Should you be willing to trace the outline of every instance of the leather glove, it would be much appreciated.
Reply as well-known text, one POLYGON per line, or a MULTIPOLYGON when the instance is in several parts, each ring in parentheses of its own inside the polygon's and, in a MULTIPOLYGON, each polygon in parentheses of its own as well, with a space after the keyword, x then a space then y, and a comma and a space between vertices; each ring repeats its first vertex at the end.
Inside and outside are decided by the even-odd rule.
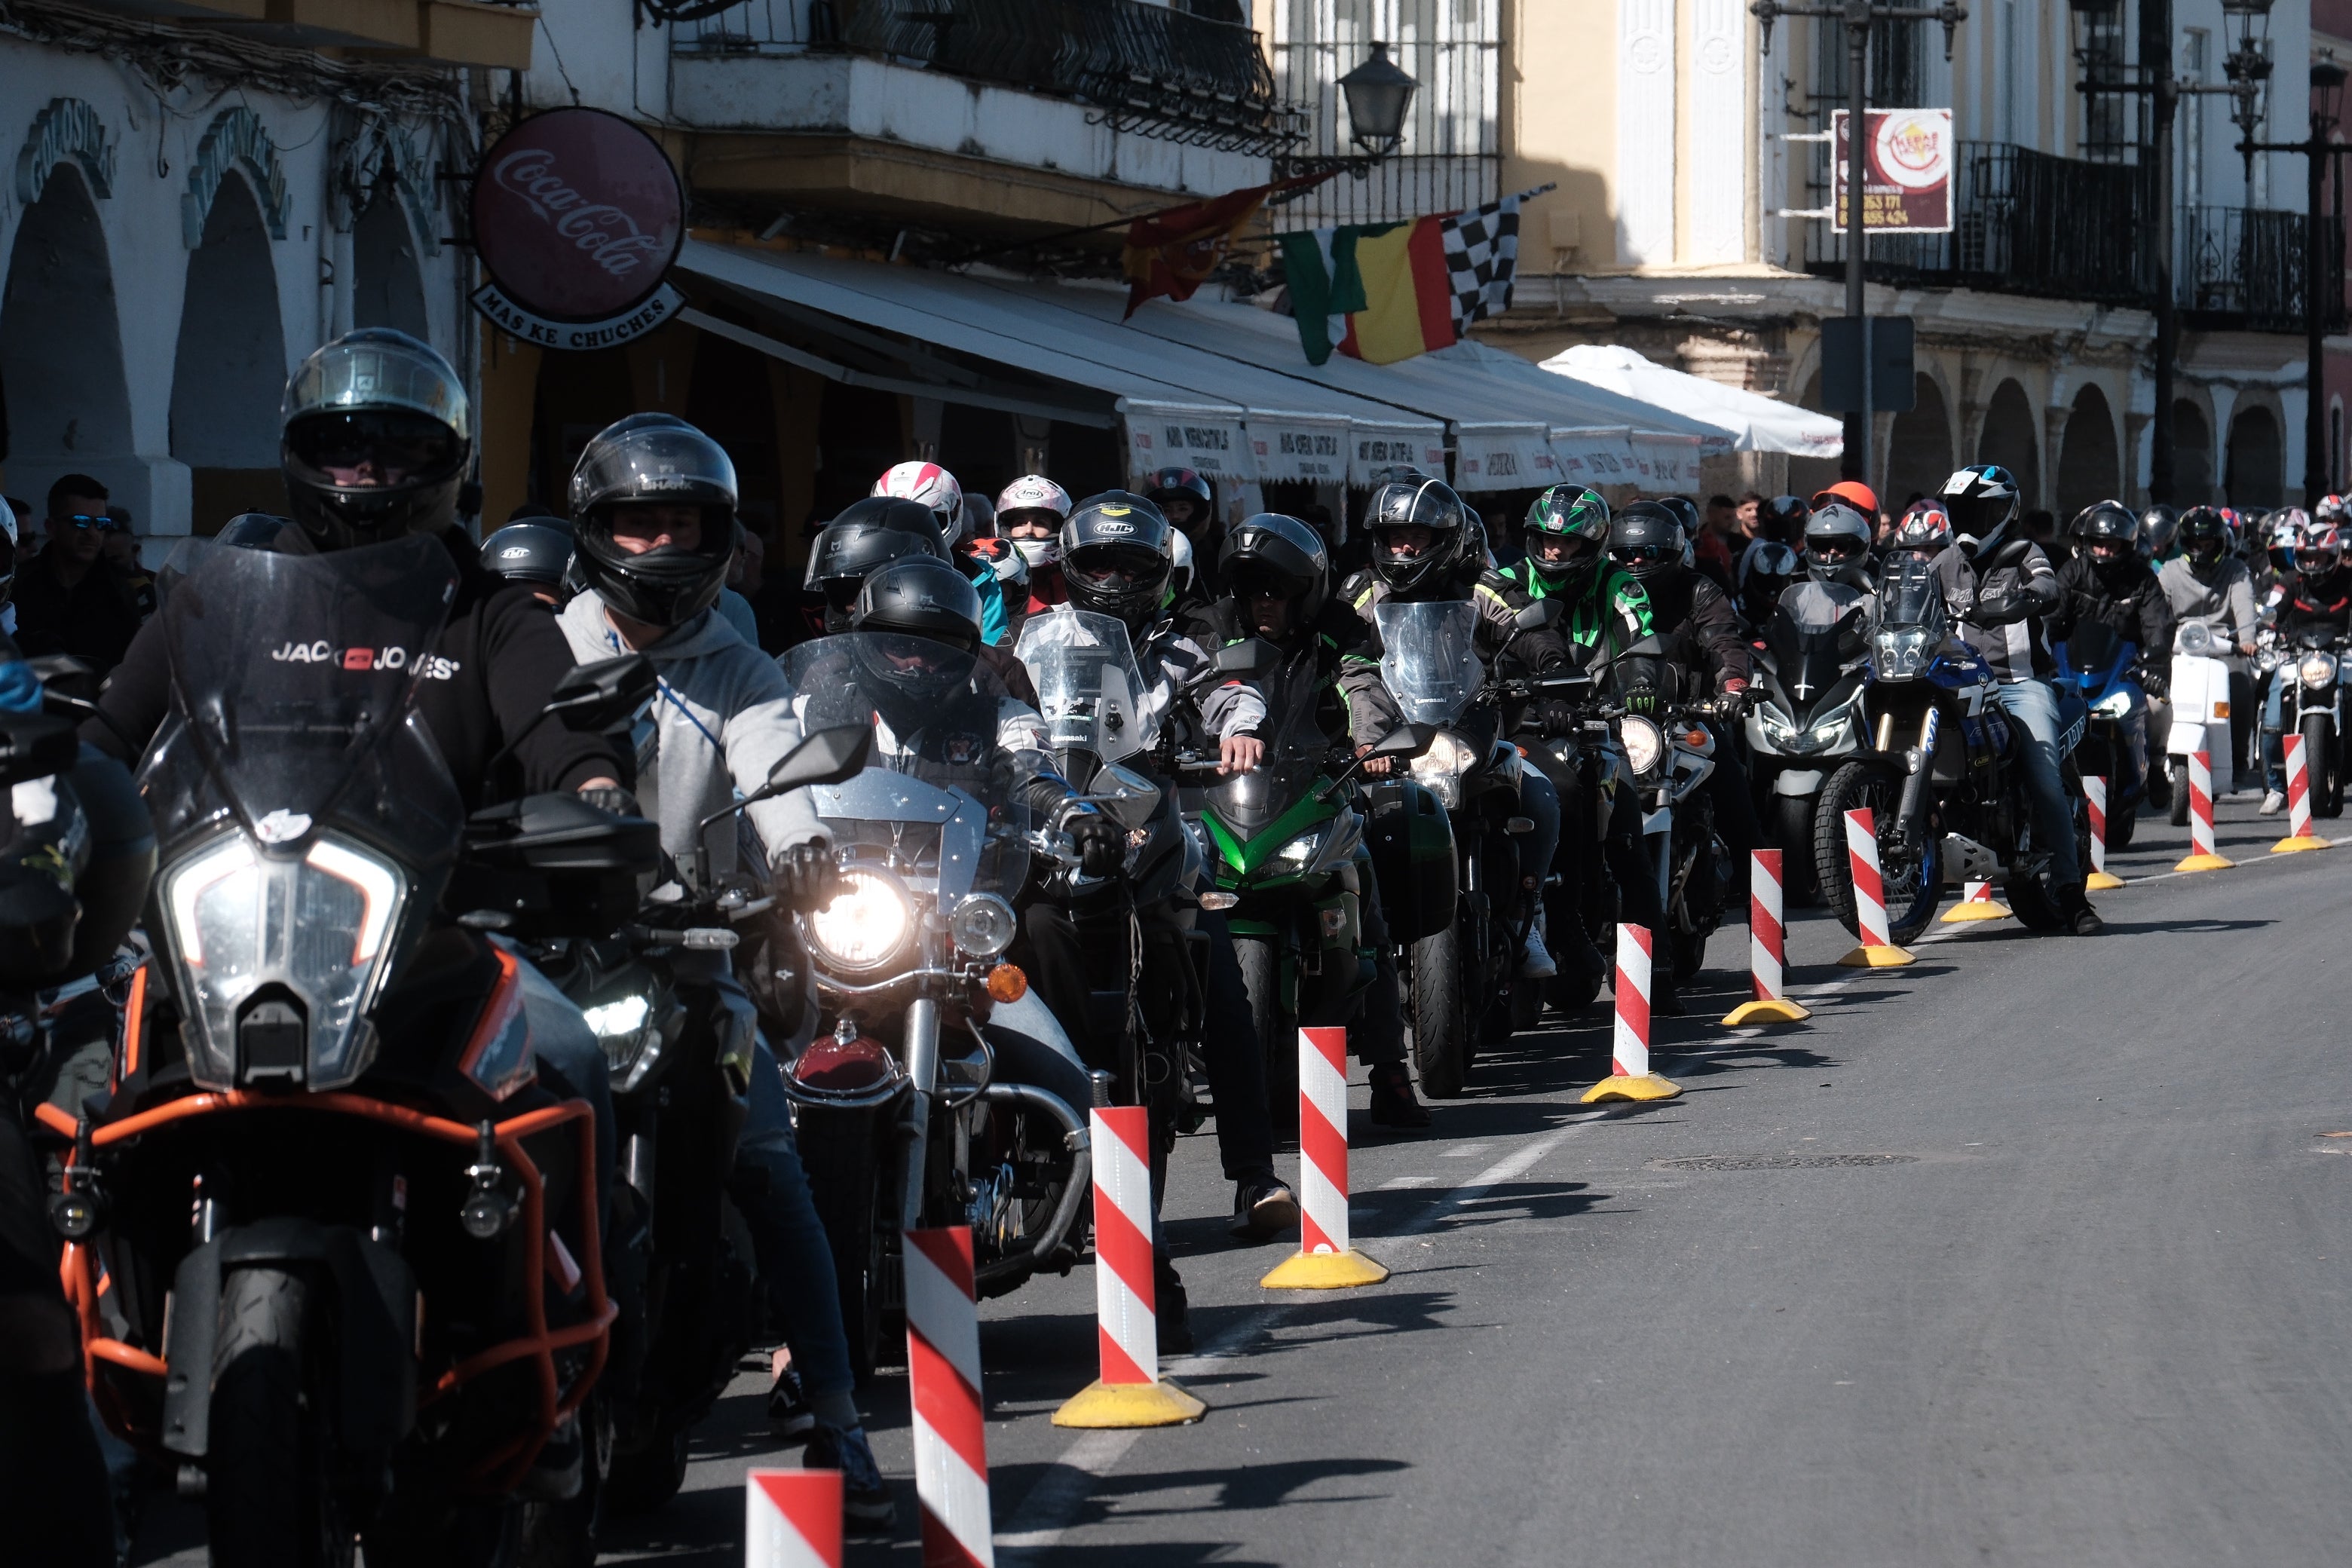
POLYGON ((643 816, 641 806, 632 793, 625 789, 610 786, 599 786, 578 791, 580 798, 597 808, 621 816, 631 817, 643 816))
POLYGON ((1645 688, 1636 689, 1626 696, 1625 708, 1628 712, 1647 717, 1655 715, 1660 709, 1660 699, 1657 691, 1645 688))
POLYGON ((1125 836, 1118 826, 1100 815, 1089 815, 1074 819, 1067 830, 1079 854, 1082 872, 1089 878, 1108 878, 1119 872, 1124 867, 1125 836))
POLYGON ((817 910, 829 901, 840 880, 831 852, 821 843, 808 842, 788 847, 776 857, 772 868, 773 889, 780 902, 803 910, 817 910))
POLYGON ((2167 693, 2167 675, 2150 668, 2144 668, 2139 674, 2139 682, 2146 696, 2154 700, 2163 700, 2167 693))
POLYGON ((1968 618, 1982 627, 2004 625, 2021 618, 2024 608, 2013 595, 2006 594, 1980 595, 1968 618))
POLYGON ((1573 705, 1564 700, 1553 699, 1543 701, 1538 708, 1538 718, 1542 733, 1549 737, 1557 737, 1573 733, 1578 722, 1577 710, 1573 705))

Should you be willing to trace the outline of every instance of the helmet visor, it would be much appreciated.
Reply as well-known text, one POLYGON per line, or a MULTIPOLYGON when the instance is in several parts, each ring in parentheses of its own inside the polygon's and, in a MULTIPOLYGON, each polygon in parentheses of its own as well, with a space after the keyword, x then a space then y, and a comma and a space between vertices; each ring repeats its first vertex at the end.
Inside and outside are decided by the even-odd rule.
POLYGON ((1171 569, 1168 558, 1146 547, 1129 544, 1091 545, 1071 552, 1064 562, 1065 579, 1101 593, 1117 594, 1137 591, 1165 576, 1171 569))
POLYGON ((1628 567, 1647 567, 1681 560, 1680 546, 1664 542, 1630 542, 1612 546, 1609 552, 1611 559, 1618 564, 1628 567))
POLYGON ((1816 535, 1807 541, 1807 552, 1815 561, 1827 564, 1843 564, 1861 559, 1866 552, 1866 548, 1861 542, 1846 534, 1816 535))
POLYGON ((392 410, 360 410, 320 413, 299 417, 286 429, 285 448, 299 479, 310 484, 343 489, 394 489, 446 479, 465 460, 462 440, 446 424, 423 414, 392 410))

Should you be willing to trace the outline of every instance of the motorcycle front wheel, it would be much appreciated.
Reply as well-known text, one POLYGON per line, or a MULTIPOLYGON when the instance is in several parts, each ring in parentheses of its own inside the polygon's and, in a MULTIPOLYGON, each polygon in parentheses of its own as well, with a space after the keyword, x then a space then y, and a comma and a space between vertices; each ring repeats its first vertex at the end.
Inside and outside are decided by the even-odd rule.
POLYGON ((345 1568, 352 1562, 352 1531, 342 1520, 328 1479, 328 1412, 322 1408, 323 1370, 336 1363, 310 1342, 310 1284, 297 1272, 268 1268, 245 1268, 227 1274, 220 1289, 206 1490, 211 1562, 222 1568, 345 1568))
POLYGON ((825 1231, 833 1258, 837 1293, 854 1379, 861 1388, 871 1381, 880 1351, 882 1333, 882 1287, 887 1251, 879 1226, 878 1163, 875 1152, 877 1112, 825 1110, 802 1116, 798 1131, 799 1147, 814 1204, 825 1231))
POLYGON ((2340 765, 2330 760, 2334 746, 2333 725, 2325 714, 2315 714, 2305 720, 2302 728, 2309 803, 2315 815, 2333 818, 2342 816, 2344 791, 2340 765))
POLYGON ((1932 921, 1943 893, 1940 844, 1929 831, 1913 853, 1903 852, 1895 816, 1900 799, 1900 781, 1882 769, 1857 762, 1843 764, 1824 785, 1816 821, 1815 867, 1824 901, 1848 931, 1860 936, 1843 813, 1864 806, 1872 810, 1879 850, 1883 896, 1890 942, 1900 947, 1919 937, 1932 921))
POLYGON ((1457 1099, 1465 1090, 1470 1045, 1470 1026, 1462 980, 1461 939, 1458 921, 1414 942, 1411 947, 1409 999, 1415 1062, 1423 1090, 1433 1099, 1457 1099))
POLYGON ((1818 796, 1809 795, 1775 795, 1771 819, 1776 841, 1784 850, 1782 865, 1784 908, 1790 909, 1807 907, 1818 901, 1820 894, 1813 851, 1818 796))

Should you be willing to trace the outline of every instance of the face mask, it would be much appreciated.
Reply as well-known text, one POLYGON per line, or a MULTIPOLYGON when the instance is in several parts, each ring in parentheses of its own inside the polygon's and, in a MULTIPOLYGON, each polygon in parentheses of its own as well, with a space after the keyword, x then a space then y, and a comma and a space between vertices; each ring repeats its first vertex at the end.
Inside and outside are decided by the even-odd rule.
POLYGON ((1009 541, 1019 552, 1031 571, 1056 563, 1059 560, 1060 542, 1058 536, 1044 539, 1016 539, 1009 541))

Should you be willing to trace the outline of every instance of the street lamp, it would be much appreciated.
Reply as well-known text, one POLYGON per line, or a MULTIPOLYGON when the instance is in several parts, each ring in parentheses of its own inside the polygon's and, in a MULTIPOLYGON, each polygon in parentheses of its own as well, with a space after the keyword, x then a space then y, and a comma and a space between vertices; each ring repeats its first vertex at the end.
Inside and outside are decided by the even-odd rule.
POLYGON ((1370 57, 1339 79, 1338 85, 1347 104, 1352 141, 1375 160, 1394 154, 1401 143, 1404 122, 1419 83, 1389 58, 1387 43, 1373 41, 1370 57))

